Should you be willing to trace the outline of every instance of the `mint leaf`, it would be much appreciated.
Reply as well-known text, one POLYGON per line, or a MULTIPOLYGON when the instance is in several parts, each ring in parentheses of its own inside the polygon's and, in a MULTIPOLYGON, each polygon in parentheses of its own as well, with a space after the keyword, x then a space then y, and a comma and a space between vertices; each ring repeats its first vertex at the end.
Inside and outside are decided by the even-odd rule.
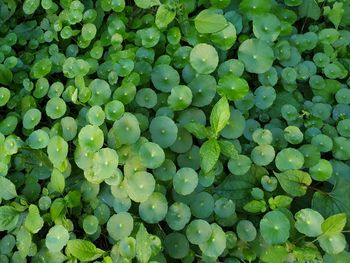
POLYGON ((16 225, 18 221, 19 217, 19 212, 12 207, 10 206, 1 206, 0 209, 0 231, 12 230, 16 225))
POLYGON ((0 194, 0 198, 2 198, 6 200, 9 200, 14 198, 17 197, 17 194, 15 185, 8 179, 4 177, 0 176, 0 190, 1 188, 0 194))
POLYGON ((172 10, 171 10, 165 5, 160 5, 158 9, 156 14, 155 21, 156 26, 160 29, 163 29, 167 27, 174 19, 176 15, 176 12, 172 10))
POLYGON ((208 137, 209 135, 209 133, 205 126, 197 123, 189 123, 184 126, 184 127, 187 131, 194 135, 196 138, 200 139, 204 139, 208 137))
POLYGON ((150 241, 150 237, 146 229, 143 224, 140 224, 139 230, 138 231, 136 235, 136 257, 139 263, 147 263, 149 260, 151 256, 151 251, 150 247, 151 243, 150 241))
POLYGON ((25 221, 25 227, 32 233, 37 233, 42 228, 44 224, 44 220, 41 218, 39 210, 37 206, 32 204, 29 206, 28 213, 28 214, 25 221))
POLYGON ((226 156, 226 157, 230 159, 234 159, 238 157, 238 153, 234 144, 231 142, 227 140, 219 140, 218 142, 220 146, 220 150, 222 154, 226 156))
POLYGON ((103 255, 106 252, 98 248, 91 242, 87 240, 84 240, 76 239, 74 240, 69 240, 67 244, 67 250, 70 254, 76 258, 81 261, 93 261, 97 259, 103 255))
POLYGON ((331 235, 341 233, 344 228, 346 224, 347 218, 345 213, 340 213, 332 216, 331 216, 324 221, 321 226, 322 232, 323 234, 327 235, 331 235))
POLYGON ((207 141, 201 146, 200 151, 200 156, 201 160, 200 162, 201 168, 204 172, 208 172, 212 170, 214 167, 219 158, 220 154, 220 147, 218 142, 214 139, 210 139, 207 141))
POLYGON ((214 106, 211 113, 210 118, 210 123, 212 128, 215 135, 218 135, 222 129, 226 126, 230 118, 230 111, 228 102, 226 97, 222 97, 214 106))

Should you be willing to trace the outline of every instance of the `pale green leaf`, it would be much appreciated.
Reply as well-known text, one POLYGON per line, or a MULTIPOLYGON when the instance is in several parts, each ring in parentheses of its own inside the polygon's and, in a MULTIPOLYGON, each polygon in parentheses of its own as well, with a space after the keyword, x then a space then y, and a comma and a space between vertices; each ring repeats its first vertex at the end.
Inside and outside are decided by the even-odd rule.
POLYGON ((69 240, 67 244, 67 250, 69 254, 81 261, 93 261, 97 259, 102 256, 105 252, 102 250, 98 248, 91 242, 87 240, 84 240, 76 239, 74 240, 69 240))
POLYGON ((151 245, 150 236, 147 231, 143 224, 140 224, 139 230, 138 231, 136 235, 136 257, 139 263, 147 263, 149 260, 151 256, 151 252, 150 245, 151 245))
POLYGON ((167 27, 174 19, 176 15, 176 13, 174 10, 170 10, 166 5, 160 5, 157 11, 155 19, 155 23, 156 25, 159 29, 163 29, 167 27))
POLYGON ((2 198, 6 200, 9 200, 14 198, 17 197, 17 194, 15 185, 8 179, 4 177, 0 176, 0 190, 1 188, 0 194, 0 198, 2 198))
POLYGON ((18 221, 19 217, 19 212, 14 208, 10 206, 1 206, 0 209, 0 231, 12 230, 16 225, 18 221))
POLYGON ((196 16, 196 17, 194 21, 196 30, 200 33, 213 33, 218 32, 225 28, 228 24, 227 21, 223 15, 217 14, 210 10, 206 9, 202 11, 196 16))
POLYGON ((331 216, 324 221, 321 226, 322 232, 323 234, 330 235, 341 233, 341 232, 344 228, 346 224, 347 218, 345 213, 339 213, 341 214, 336 214, 331 216))
POLYGON ((42 228, 44 224, 44 220, 41 218, 39 210, 37 206, 32 204, 30 206, 29 205, 28 214, 25 221, 25 227, 32 233, 37 233, 42 228))

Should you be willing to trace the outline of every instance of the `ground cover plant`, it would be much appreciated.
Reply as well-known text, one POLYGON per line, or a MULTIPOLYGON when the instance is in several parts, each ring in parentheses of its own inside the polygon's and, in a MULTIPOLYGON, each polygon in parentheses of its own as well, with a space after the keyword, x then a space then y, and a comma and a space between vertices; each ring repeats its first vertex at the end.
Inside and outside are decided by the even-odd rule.
POLYGON ((269 263, 298 262, 350 263, 348 248, 350 221, 350 91, 349 87, 350 1, 318 0, 96 0, 1 0, 0 8, 0 263, 45 262, 53 263, 70 262, 209 262, 265 262, 269 263))

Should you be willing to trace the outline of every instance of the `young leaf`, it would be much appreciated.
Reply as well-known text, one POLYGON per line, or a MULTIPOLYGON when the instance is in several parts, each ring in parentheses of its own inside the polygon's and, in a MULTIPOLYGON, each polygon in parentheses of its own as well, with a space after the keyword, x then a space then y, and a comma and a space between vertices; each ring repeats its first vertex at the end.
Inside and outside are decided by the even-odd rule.
POLYGON ((18 221, 19 217, 19 212, 12 207, 10 206, 1 206, 0 209, 0 231, 12 230, 16 225, 18 221))
POLYGON ((55 200, 54 200, 50 208, 50 212, 51 218, 53 221, 60 219, 65 215, 66 211, 66 203, 64 199, 63 198, 59 198, 55 200))
POLYGON ((136 257, 139 263, 147 263, 149 260, 151 256, 151 249, 149 249, 150 245, 151 245, 150 241, 150 237, 146 229, 143 224, 142 225, 141 223, 138 231, 136 235, 136 257))
POLYGON ((0 194, 0 198, 7 200, 13 199, 13 198, 17 197, 16 187, 15 186, 10 180, 2 176, 0 176, 0 190, 1 188, 0 194))
POLYGON ((41 218, 39 210, 37 206, 32 204, 29 206, 28 213, 28 214, 25 221, 25 227, 32 233, 38 233, 41 228, 42 228, 44 224, 44 220, 41 218))
POLYGON ((204 172, 208 172, 212 170, 214 167, 219 158, 220 154, 220 147, 218 142, 214 139, 210 139, 207 141, 201 146, 200 150, 200 154, 201 162, 200 160, 201 168, 204 172))
POLYGON ((161 4, 159 0, 135 0, 135 4, 140 8, 145 9, 152 8, 150 7, 156 6, 161 4))
POLYGON ((30 249, 31 244, 32 242, 32 238, 31 234, 26 228, 22 226, 19 230, 16 236, 16 245, 19 252, 22 258, 26 258, 28 256, 30 249))
POLYGON ((227 140, 219 140, 218 142, 220 146, 220 149, 221 153, 230 159, 234 159, 238 157, 238 153, 234 144, 231 142, 227 140))
POLYGON ((194 21, 195 23, 195 27, 198 32, 203 34, 208 33, 214 33, 220 31, 225 28, 228 24, 227 21, 223 15, 217 14, 210 10, 206 9, 202 11, 196 16, 196 17, 194 21))
POLYGON ((341 214, 336 214, 326 219, 321 225, 322 233, 326 235, 331 235, 341 233, 346 224, 347 218, 345 213, 339 213, 341 214))
POLYGON ((156 14, 155 21, 156 26, 160 29, 165 29, 174 19, 176 15, 176 12, 172 10, 171 10, 165 5, 163 4, 159 6, 159 7, 156 14))
POLYGON ((220 132, 225 127, 228 122, 230 118, 230 111, 228 102, 226 97, 222 97, 214 106, 211 113, 210 118, 210 123, 214 133, 215 133, 216 137, 220 132))
POLYGON ((56 169, 54 169, 51 175, 51 180, 49 185, 49 189, 53 192, 63 193, 64 192, 65 184, 65 179, 62 173, 56 169))
POLYGON ((13 76, 12 72, 6 67, 4 65, 0 64, 0 84, 7 85, 9 85, 11 83, 13 76))
POLYGON ((67 251, 76 258, 81 261, 93 261, 97 259, 103 255, 106 252, 98 248, 91 242, 87 240, 84 240, 76 239, 74 240, 69 240, 67 244, 67 251))
POLYGON ((196 138, 200 139, 204 139, 208 137, 209 135, 209 133, 205 126, 202 125, 197 123, 189 123, 184 126, 184 127, 187 131, 194 135, 196 138))
POLYGON ((282 173, 278 173, 274 172, 274 173, 278 180, 283 190, 292 196, 296 197, 297 196, 301 196, 305 195, 307 190, 307 186, 311 185, 312 180, 309 174, 305 172, 297 170, 289 170, 282 173))

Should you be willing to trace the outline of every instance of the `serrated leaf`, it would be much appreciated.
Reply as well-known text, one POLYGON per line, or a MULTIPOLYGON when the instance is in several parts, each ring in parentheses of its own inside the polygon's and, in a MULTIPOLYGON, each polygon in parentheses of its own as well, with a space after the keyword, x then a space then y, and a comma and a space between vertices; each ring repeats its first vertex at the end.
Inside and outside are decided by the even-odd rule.
POLYGON ((15 186, 10 180, 2 176, 0 176, 0 190, 1 188, 0 194, 0 198, 7 200, 13 199, 13 198, 17 197, 16 187, 15 186))
POLYGON ((10 70, 5 66, 1 64, 0 65, 0 84, 7 85, 9 85, 12 81, 13 75, 11 71, 12 70, 10 70))
POLYGON ((1 206, 0 209, 0 231, 12 230, 16 225, 18 221, 19 217, 19 213, 17 210, 10 206, 1 206))
POLYGON ((214 13, 212 10, 205 9, 198 14, 194 20, 196 30, 200 33, 206 34, 207 33, 215 33, 220 31, 225 28, 228 24, 227 21, 223 15, 214 13))
POLYGON ((73 240, 69 240, 67 244, 67 252, 76 258, 81 261, 93 261, 97 259, 103 255, 106 252, 98 248, 91 242, 87 240, 84 240, 77 239, 73 240))
POLYGON ((151 251, 150 247, 151 243, 150 240, 150 236, 147 231, 143 224, 140 224, 139 230, 138 231, 136 235, 136 257, 139 263, 147 263, 149 260, 151 256, 151 251))
POLYGON ((207 141, 201 146, 200 151, 200 162, 201 168, 204 172, 208 172, 212 170, 214 167, 219 158, 220 154, 220 147, 216 139, 210 139, 207 141))
POLYGON ((56 169, 53 169, 51 176, 51 179, 48 188, 49 188, 51 192, 56 192, 63 193, 65 188, 65 178, 61 172, 56 169))
POLYGON ((210 118, 210 123, 214 133, 217 135, 221 132, 222 129, 224 129, 228 122, 230 118, 230 111, 228 102, 226 97, 222 97, 214 106, 211 113, 210 118))
POLYGON ((51 219, 54 221, 61 218, 65 215, 66 209, 66 203, 64 199, 63 198, 59 198, 55 200, 54 200, 50 208, 50 211, 51 219))
POLYGON ((30 249, 30 248, 32 241, 32 237, 30 233, 26 228, 22 226, 19 230, 16 236, 16 245, 21 257, 25 258, 28 256, 30 249))
POLYGON ((159 0, 134 0, 135 4, 140 8, 145 9, 152 8, 150 7, 156 6, 161 4, 159 0))
POLYGON ((292 196, 296 197, 297 196, 301 196, 305 195, 307 190, 307 186, 311 185, 312 180, 309 174, 305 172, 298 170, 289 170, 282 173, 278 173, 274 172, 274 173, 278 180, 281 186, 284 191, 292 196))
POLYGON ((344 228, 346 224, 347 218, 345 213, 339 213, 341 214, 336 214, 326 219, 321 225, 322 233, 326 235, 331 235, 341 233, 344 228))
POLYGON ((163 29, 167 27, 174 19, 176 15, 176 12, 172 10, 171 10, 165 5, 160 5, 158 9, 156 14, 155 21, 156 26, 160 29, 163 29))
POLYGON ((238 157, 238 153, 235 146, 232 142, 225 140, 219 140, 218 142, 220 146, 220 152, 224 155, 230 159, 234 159, 238 157))
POLYGON ((41 218, 39 210, 37 206, 32 204, 29 206, 28 213, 28 214, 25 221, 25 227, 32 233, 38 233, 41 228, 42 228, 44 224, 44 220, 41 218))
POLYGON ((187 131, 194 135, 196 138, 200 139, 204 139, 208 137, 209 135, 209 133, 205 126, 197 123, 189 123, 184 126, 184 127, 187 131))

